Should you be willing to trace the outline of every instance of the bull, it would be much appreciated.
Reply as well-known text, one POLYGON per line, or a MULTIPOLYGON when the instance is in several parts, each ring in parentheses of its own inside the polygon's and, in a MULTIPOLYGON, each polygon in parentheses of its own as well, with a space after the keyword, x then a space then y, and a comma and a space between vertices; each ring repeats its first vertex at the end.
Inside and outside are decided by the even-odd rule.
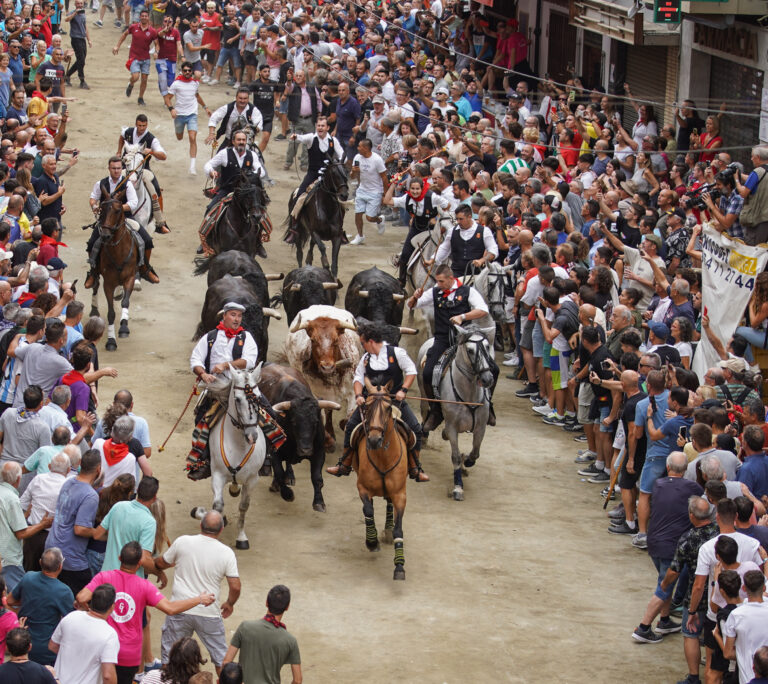
POLYGON ((282 296, 282 302, 289 324, 293 321, 298 312, 316 304, 324 304, 332 306, 336 303, 337 289, 342 286, 327 269, 308 265, 293 270, 287 275, 283 283, 282 296))
POLYGON ((350 283, 345 296, 345 308, 354 315, 358 323, 373 322, 381 325, 386 342, 398 346, 401 334, 418 334, 416 329, 401 326, 406 295, 398 280, 374 266, 355 275, 350 283))
MULTIPOLYGON (((353 387, 354 371, 361 357, 360 345, 354 317, 348 311, 327 305, 314 305, 299 312, 294 319, 285 340, 284 348, 290 367, 302 372, 316 398, 341 404, 346 418, 356 406, 353 387)), ((326 411, 326 429, 329 440, 329 449, 333 450, 336 441, 331 412, 326 411)))
POLYGON ((266 364, 262 369, 259 388, 278 414, 278 422, 288 439, 272 457, 273 477, 271 491, 279 491, 284 500, 293 501, 294 495, 290 485, 296 484, 292 466, 306 459, 310 461, 310 471, 314 494, 312 506, 315 511, 322 512, 326 510, 322 494, 323 480, 322 472, 325 459, 325 433, 320 410, 338 410, 342 407, 337 403, 325 400, 317 400, 313 395, 309 385, 301 372, 289 367, 276 364, 266 364))
POLYGON ((264 273, 252 274, 244 276, 234 276, 227 274, 212 283, 207 290, 201 314, 201 319, 194 337, 195 341, 215 328, 220 319, 218 313, 225 303, 232 301, 245 306, 242 323, 243 328, 251 334, 258 347, 258 362, 265 361, 268 348, 268 326, 270 318, 282 318, 281 314, 269 305, 269 294, 264 273))

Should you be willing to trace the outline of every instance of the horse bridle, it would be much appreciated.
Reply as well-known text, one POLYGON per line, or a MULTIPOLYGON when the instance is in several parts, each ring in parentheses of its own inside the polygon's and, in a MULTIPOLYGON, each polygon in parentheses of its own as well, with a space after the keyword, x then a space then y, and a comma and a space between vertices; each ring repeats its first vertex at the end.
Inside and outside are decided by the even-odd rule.
MULTIPOLYGON (((490 356, 482 342, 486 340, 482 333, 476 332, 471 334, 465 345, 471 342, 475 345, 478 359, 481 356, 485 359, 489 370, 491 366, 490 361, 490 356), (479 337, 481 339, 472 339, 479 337)), ((452 391, 456 399, 460 402, 464 402, 454 383, 453 374, 453 364, 451 362, 448 373, 452 391)), ((474 432, 476 421, 476 412, 479 406, 475 405, 473 406, 466 406, 472 417, 472 426, 470 432, 474 432)), ((468 374, 457 361, 456 367, 461 374, 471 381, 475 378, 468 374)), ((476 367, 477 361, 467 354, 470 358, 471 369, 479 378, 480 372, 476 367)))
MULTIPOLYGON (((100 202, 99 207, 100 207, 99 216, 96 221, 96 223, 100 231, 103 229, 107 231, 110 237, 113 238, 115 234, 120 227, 125 225, 126 219, 123 211, 123 217, 121 222, 113 226, 106 226, 102 223, 101 216, 102 207, 107 204, 111 204, 114 202, 120 203, 121 210, 122 212, 122 202, 116 197, 110 197, 112 198, 100 202)), ((119 245, 124 236, 123 234, 117 242, 109 242, 113 246, 119 245)))
MULTIPOLYGON (((382 479, 385 488, 385 477, 397 467, 403 458, 402 442, 399 456, 393 465, 385 470, 383 470, 371 459, 368 447, 368 441, 369 431, 377 431, 382 433, 382 440, 384 433, 388 427, 394 420, 391 410, 389 418, 382 427, 368 427, 367 423, 366 416, 362 409, 368 407, 367 401, 360 409, 361 419, 366 440, 365 445, 366 456, 371 466, 375 469, 382 479)), ((392 397, 388 394, 377 394, 371 395, 370 393, 367 398, 372 398, 371 408, 377 407, 381 403, 388 403, 391 409, 393 404, 392 397)), ((389 441, 382 444, 381 449, 385 450, 389 448, 389 441)))
MULTIPOLYGON (((233 391, 242 391, 244 392, 249 409, 249 418, 252 418, 254 414, 254 406, 258 407, 258 402, 256 394, 253 387, 247 382, 242 386, 233 386, 233 391)), ((242 430, 251 427, 258 427, 258 408, 256 409, 256 422, 245 423, 240 421, 239 418, 231 415, 228 409, 227 413, 233 426, 238 429, 242 430)))
POLYGON ((348 183, 346 180, 346 174, 342 165, 338 162, 331 162, 323 170, 320 186, 326 194, 330 195, 340 202, 343 202, 339 198, 339 193, 342 186, 346 186, 348 189, 348 183), (346 181, 332 188, 326 187, 325 183, 331 184, 330 172, 334 167, 338 167, 342 169, 342 173, 346 181), (328 181, 324 180, 328 176, 328 181))

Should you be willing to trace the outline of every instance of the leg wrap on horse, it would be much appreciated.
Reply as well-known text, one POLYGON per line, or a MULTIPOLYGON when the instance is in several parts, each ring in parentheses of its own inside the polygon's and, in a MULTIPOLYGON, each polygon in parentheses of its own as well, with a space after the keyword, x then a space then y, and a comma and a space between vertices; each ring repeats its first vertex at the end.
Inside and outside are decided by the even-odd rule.
POLYGON ((404 543, 402 539, 399 539, 394 542, 395 555, 394 558, 394 565, 404 565, 404 543))
POLYGON ((374 518, 372 517, 365 516, 366 532, 366 543, 369 547, 373 547, 377 546, 378 542, 377 532, 376 530, 374 518))

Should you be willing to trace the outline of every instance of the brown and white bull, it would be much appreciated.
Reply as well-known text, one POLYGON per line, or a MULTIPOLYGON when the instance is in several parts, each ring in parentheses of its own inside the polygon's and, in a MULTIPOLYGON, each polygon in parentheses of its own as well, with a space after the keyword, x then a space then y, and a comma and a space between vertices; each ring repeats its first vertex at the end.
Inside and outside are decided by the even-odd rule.
MULTIPOLYGON (((355 409, 353 378, 355 369, 361 357, 361 349, 354 318, 348 311, 328 305, 313 305, 299 312, 294 319, 284 344, 284 348, 289 365, 303 373, 316 399, 340 403, 345 418, 355 409)), ((335 437, 331 411, 326 411, 326 431, 330 439, 329 450, 334 448, 335 437)))

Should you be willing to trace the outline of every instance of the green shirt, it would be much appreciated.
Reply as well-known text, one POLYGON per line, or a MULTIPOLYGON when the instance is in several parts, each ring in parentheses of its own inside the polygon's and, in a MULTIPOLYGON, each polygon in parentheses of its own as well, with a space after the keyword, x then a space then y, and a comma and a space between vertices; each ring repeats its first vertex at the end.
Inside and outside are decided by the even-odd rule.
POLYGON ((3 566, 23 566, 22 541, 16 538, 15 532, 26 529, 27 525, 21 506, 18 492, 10 483, 0 482, 0 556, 3 566))
POLYGON ((281 684, 280 671, 284 664, 297 665, 301 663, 297 639, 286 630, 279 628, 264 620, 245 620, 238 627, 232 639, 231 645, 239 649, 239 662, 243 670, 243 681, 249 684, 281 684))
POLYGON ((513 175, 522 168, 529 168, 527 163, 521 158, 517 158, 513 157, 508 160, 502 164, 498 171, 506 173, 513 175))
POLYGON ((28 471, 40 474, 49 472, 49 466, 54 456, 61 452, 64 447, 53 445, 41 446, 25 460, 23 464, 28 471))
MULTIPOLYGON (((109 532, 102 571, 114 570, 120 568, 119 554, 125 544, 132 541, 137 541, 143 548, 151 553, 154 547, 156 528, 156 521, 147 507, 137 501, 122 501, 114 505, 100 524, 109 532)), ((144 570, 140 567, 137 575, 144 577, 144 570)))

